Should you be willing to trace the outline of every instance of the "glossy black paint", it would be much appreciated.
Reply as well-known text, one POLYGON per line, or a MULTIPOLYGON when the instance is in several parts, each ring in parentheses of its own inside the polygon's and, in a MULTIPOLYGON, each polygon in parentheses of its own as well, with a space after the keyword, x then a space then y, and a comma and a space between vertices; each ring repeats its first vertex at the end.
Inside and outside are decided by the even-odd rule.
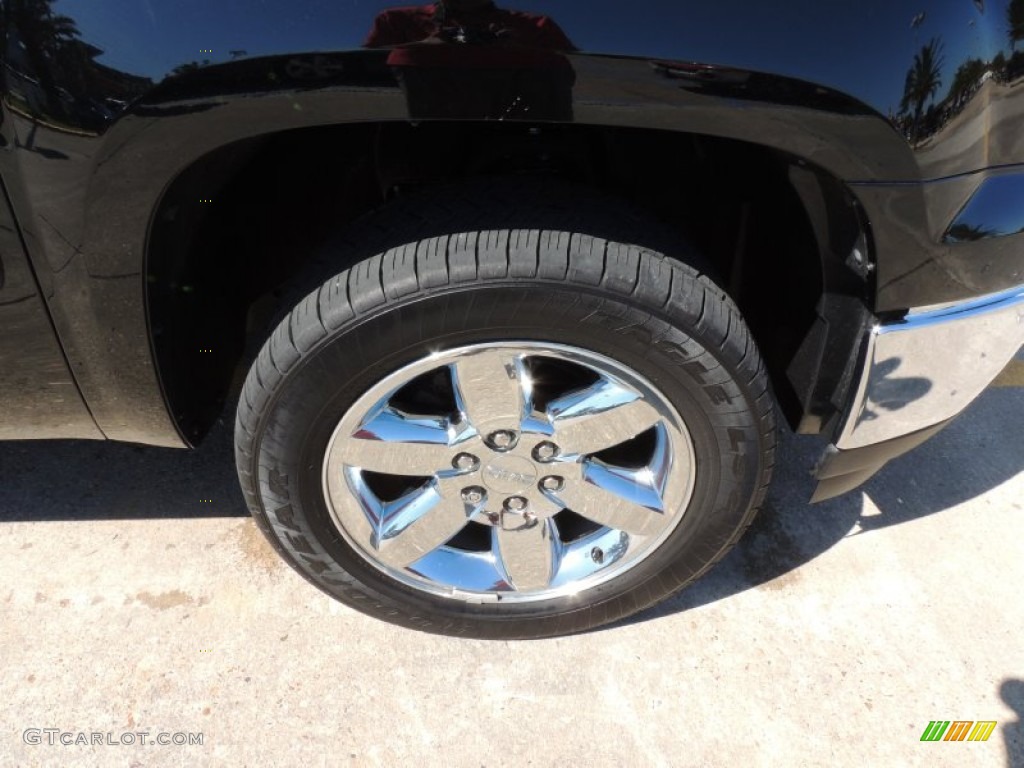
POLYGON ((111 438, 170 445, 183 443, 165 404, 150 346, 146 285, 152 218, 172 181, 223 147, 274 132, 342 124, 443 120, 552 122, 654 129, 738 139, 783 151, 817 173, 845 183, 863 208, 877 265, 874 311, 889 312, 994 291, 1023 280, 1024 235, 951 245, 942 238, 993 167, 1024 166, 1024 52, 1016 51, 1008 0, 943 0, 923 11, 909 0, 833 3, 792 2, 719 4, 641 0, 631 3, 550 1, 511 22, 471 8, 434 23, 436 8, 396 13, 421 21, 395 24, 395 8, 383 2, 192 0, 166 4, 153 0, 3 0, 4 71, 0 168, 54 324, 97 425, 111 438))
POLYGON ((911 307, 944 303, 996 292, 1024 283, 1024 235, 1018 234, 954 243, 946 236, 962 209, 985 183, 990 173, 978 172, 921 185, 851 185, 852 189, 873 223, 872 232, 878 256, 875 309, 879 312, 896 312, 911 307))
POLYGON ((1006 237, 1024 233, 1024 173, 1011 173, 992 174, 981 183, 947 230, 943 238, 946 243, 962 243, 1006 237))
POLYGON ((21 245, 20 239, 3 190, 0 184, 0 404, 0 440, 50 437, 100 439, 104 438, 89 413, 67 366, 21 245))

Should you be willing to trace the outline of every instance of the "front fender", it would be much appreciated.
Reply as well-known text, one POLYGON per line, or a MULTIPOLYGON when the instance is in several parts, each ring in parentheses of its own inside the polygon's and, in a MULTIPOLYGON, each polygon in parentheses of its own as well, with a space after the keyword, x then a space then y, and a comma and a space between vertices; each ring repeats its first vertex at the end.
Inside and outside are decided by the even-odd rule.
MULTIPOLYGON (((945 0, 923 14, 909 2, 730 4, 551 0, 540 16, 519 14, 548 42, 507 47, 496 57, 484 39, 437 40, 449 32, 372 49, 386 2, 340 3, 335 0, 287 0, 164 3, 7 0, 3 8, 3 117, 0 168, 71 365, 100 426, 109 437, 180 445, 160 394, 148 341, 145 311, 145 259, 150 217, 173 178, 211 151, 246 138, 289 129, 354 122, 446 119, 572 122, 690 132, 740 139, 782 150, 852 184, 859 182, 872 227, 886 229, 885 212, 902 186, 1024 162, 1018 116, 1024 101, 1005 27, 1006 3, 945 0), (934 89, 910 93, 908 74, 933 40, 939 40, 934 89), (956 76, 973 58, 983 62, 987 80, 956 76)), ((879 252, 885 282, 933 259, 927 242, 911 255, 879 252)), ((930 224, 924 190, 900 208, 910 214, 893 225, 911 232, 929 231, 930 224)), ((940 300, 967 290, 968 282, 935 269, 937 285, 929 295, 940 300)), ((904 289, 886 294, 908 303, 925 297, 904 289)), ((875 242, 899 242, 883 232, 875 242)))

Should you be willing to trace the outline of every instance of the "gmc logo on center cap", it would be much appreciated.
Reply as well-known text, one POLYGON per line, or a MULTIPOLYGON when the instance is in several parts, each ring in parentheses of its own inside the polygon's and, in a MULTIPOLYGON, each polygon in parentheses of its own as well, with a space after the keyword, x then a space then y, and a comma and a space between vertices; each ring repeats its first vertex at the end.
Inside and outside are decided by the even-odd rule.
POLYGON ((496 480, 521 484, 528 484, 533 480, 533 476, 529 474, 514 471, 494 466, 488 466, 486 470, 489 476, 496 480))

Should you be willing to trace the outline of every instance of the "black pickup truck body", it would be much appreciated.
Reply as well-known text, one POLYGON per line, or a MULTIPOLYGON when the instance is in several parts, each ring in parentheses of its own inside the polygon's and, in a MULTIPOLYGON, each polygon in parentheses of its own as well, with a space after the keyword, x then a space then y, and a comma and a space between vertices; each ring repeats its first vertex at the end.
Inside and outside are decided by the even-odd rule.
MULTIPOLYGON (((520 15, 537 44, 495 56, 475 40, 462 40, 464 55, 416 38, 416 18, 437 13, 437 6, 397 9, 380 2, 293 1, 3 0, 0 148, 0 439, 95 437, 182 448, 201 439, 221 405, 246 348, 248 312, 260 296, 286 282, 324 222, 324 194, 334 195, 330 216, 349 221, 399 189, 506 167, 518 171, 549 163, 663 208, 698 206, 705 192, 682 192, 694 178, 716 178, 717 171, 688 175, 710 153, 727 179, 705 194, 755 202, 773 195, 757 178, 768 167, 796 202, 782 213, 802 221, 810 248, 787 242, 766 255, 759 276, 778 297, 787 281, 804 275, 800 313, 773 339, 771 306, 748 300, 780 401, 794 428, 827 435, 835 445, 821 477, 847 477, 822 495, 850 487, 964 408, 1019 347, 1024 257, 1024 61, 1019 2, 959 0, 844 3, 546 2, 520 15), (931 363, 914 364, 892 351, 909 336, 891 331, 924 325, 926 345, 951 344, 964 319, 981 313, 998 340, 992 349, 930 347, 931 363), (262 224, 275 216, 294 248, 268 241, 262 224), (230 257, 198 242, 195 232, 239 246, 230 257), (250 277, 241 289, 231 279, 241 271, 250 277), (251 224, 252 237, 231 240, 251 224)), ((752 247, 738 238, 715 247, 721 262, 752 247)))

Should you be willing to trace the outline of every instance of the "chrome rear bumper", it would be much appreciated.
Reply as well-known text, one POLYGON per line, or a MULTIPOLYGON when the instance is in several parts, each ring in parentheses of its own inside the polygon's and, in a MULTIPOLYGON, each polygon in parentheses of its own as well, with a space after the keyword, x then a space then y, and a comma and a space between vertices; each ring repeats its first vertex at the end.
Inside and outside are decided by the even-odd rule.
POLYGON ((1024 284, 1012 290, 936 309, 911 311, 900 321, 876 325, 867 335, 865 357, 854 396, 834 442, 815 473, 822 481, 814 498, 815 502, 843 493, 867 479, 889 459, 917 445, 966 408, 999 374, 1024 345, 1024 284))

